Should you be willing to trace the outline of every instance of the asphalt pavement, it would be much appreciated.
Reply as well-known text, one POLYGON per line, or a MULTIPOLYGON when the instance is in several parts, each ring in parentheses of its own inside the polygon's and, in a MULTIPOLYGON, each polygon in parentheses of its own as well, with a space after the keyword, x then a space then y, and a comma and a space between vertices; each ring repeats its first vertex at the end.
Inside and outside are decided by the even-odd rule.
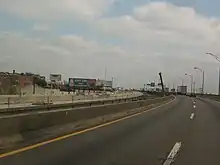
POLYGON ((220 165, 219 153, 220 147, 220 103, 208 100, 198 100, 194 103, 193 98, 179 96, 171 103, 145 113, 114 123, 102 127, 60 140, 22 152, 4 157, 0 159, 0 165, 35 165, 155 165, 170 164, 173 160, 176 165, 220 165))

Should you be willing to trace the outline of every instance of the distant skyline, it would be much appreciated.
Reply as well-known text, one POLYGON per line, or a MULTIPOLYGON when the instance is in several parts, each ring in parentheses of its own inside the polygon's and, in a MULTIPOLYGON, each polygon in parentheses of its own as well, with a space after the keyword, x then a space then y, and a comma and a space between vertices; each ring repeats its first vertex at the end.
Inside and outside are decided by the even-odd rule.
POLYGON ((129 87, 139 88, 151 81, 157 81, 159 72, 163 73, 165 83, 171 87, 175 84, 175 86, 181 85, 181 81, 180 77, 184 78, 185 84, 190 85, 189 77, 184 76, 186 72, 194 75, 197 87, 201 86, 202 75, 197 71, 192 68, 196 66, 205 70, 205 92, 214 93, 218 93, 218 69, 220 65, 215 59, 205 54, 207 52, 212 52, 220 55, 219 45, 220 31, 220 1, 216 0, 117 0, 49 0, 45 1, 41 0, 0 0, 0 71, 11 71, 14 69, 19 72, 29 71, 47 76, 51 73, 61 73, 66 80, 70 77, 105 78, 105 68, 107 68, 107 79, 114 77, 116 82, 122 86, 129 87))

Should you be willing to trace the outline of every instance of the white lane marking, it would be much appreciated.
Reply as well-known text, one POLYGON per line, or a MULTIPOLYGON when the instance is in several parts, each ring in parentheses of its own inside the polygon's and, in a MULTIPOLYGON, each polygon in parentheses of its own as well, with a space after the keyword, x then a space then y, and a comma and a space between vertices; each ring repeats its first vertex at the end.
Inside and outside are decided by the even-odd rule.
POLYGON ((193 120, 195 115, 193 112, 190 117, 191 120, 193 120))
POLYGON ((178 152, 179 152, 182 144, 180 143, 182 142, 176 142, 174 146, 168 156, 167 155, 166 161, 162 164, 165 165, 169 165, 173 164, 178 152))
POLYGON ((196 108, 196 105, 193 105, 193 108, 196 108))
POLYGON ((195 104, 196 102, 196 100, 192 100, 192 103, 195 104))

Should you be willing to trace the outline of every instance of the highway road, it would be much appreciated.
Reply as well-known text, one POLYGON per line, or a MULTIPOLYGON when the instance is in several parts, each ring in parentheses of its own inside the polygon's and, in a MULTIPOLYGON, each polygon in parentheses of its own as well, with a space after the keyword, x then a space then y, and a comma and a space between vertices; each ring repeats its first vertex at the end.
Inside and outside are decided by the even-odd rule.
POLYGON ((163 165, 167 165, 174 160, 176 165, 220 165, 219 153, 220 149, 220 104, 213 101, 205 100, 206 101, 197 100, 193 104, 193 98, 178 96, 174 102, 141 114, 89 131, 81 132, 77 135, 66 138, 57 139, 54 142, 37 147, 24 148, 15 154, 11 153, 4 155, 0 155, 0 164, 3 165, 63 165, 163 165), (165 158, 164 162, 158 161, 162 158, 165 158))

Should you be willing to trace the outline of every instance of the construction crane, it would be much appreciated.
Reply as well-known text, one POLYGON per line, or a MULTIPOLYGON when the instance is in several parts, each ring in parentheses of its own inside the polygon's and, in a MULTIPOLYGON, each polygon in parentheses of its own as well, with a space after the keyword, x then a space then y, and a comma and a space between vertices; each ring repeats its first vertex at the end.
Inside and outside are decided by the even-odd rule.
POLYGON ((161 71, 159 74, 159 75, 161 83, 162 88, 162 92, 164 96, 165 94, 164 85, 162 75, 161 71))

